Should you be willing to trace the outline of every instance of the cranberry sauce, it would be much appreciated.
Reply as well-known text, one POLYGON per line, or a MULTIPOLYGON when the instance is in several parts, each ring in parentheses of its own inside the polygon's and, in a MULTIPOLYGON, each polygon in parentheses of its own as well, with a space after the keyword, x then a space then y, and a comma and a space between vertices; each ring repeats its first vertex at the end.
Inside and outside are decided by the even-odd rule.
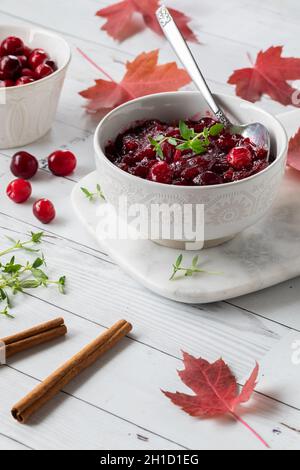
POLYGON ((169 124, 154 120, 144 122, 119 135, 114 142, 109 142, 105 150, 107 158, 119 168, 135 176, 160 183, 177 185, 198 186, 214 185, 242 180, 263 170, 268 166, 266 148, 257 148, 255 144, 239 135, 232 135, 226 131, 222 125, 210 118, 204 118, 198 121, 177 122, 173 124, 169 124))

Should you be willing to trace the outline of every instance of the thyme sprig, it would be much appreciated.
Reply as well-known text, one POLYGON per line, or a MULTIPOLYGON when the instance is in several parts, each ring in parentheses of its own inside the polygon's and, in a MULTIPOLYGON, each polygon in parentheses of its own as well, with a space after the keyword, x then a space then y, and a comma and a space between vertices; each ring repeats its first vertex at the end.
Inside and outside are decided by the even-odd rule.
POLYGON ((17 240, 7 237, 13 244, 11 247, 0 252, 0 258, 13 252, 22 250, 27 252, 39 254, 33 262, 28 261, 23 264, 17 262, 14 255, 9 261, 0 264, 0 303, 4 303, 4 307, 0 312, 0 314, 13 319, 13 317, 10 312, 12 305, 11 296, 19 293, 23 293, 28 289, 33 289, 41 287, 47 287, 50 285, 56 285, 61 293, 65 293, 66 276, 62 276, 56 281, 50 280, 47 274, 41 268, 46 265, 45 259, 39 248, 34 248, 41 243, 44 236, 43 232, 35 233, 31 232, 29 240, 23 241, 17 240))
POLYGON ((174 280, 175 279, 177 274, 180 272, 184 273, 185 278, 186 277, 191 277, 198 273, 204 273, 213 275, 213 274, 217 275, 221 273, 216 273, 207 271, 201 268, 199 264, 199 257, 198 255, 193 258, 192 263, 189 267, 184 267, 182 266, 183 260, 183 256, 182 254, 178 256, 178 257, 174 264, 172 265, 173 271, 172 276, 171 274, 170 280, 174 280))
POLYGON ((98 184, 97 184, 95 193, 93 192, 88 189, 84 187, 81 187, 81 190, 86 197, 90 202, 93 202, 97 198, 105 200, 105 197, 102 190, 100 185, 98 184))
POLYGON ((179 123, 179 127, 181 138, 171 137, 159 135, 154 138, 148 135, 148 140, 155 150, 158 157, 162 160, 164 159, 164 155, 162 145, 167 142, 175 147, 179 150, 186 150, 190 149, 197 155, 201 154, 206 153, 211 142, 209 137, 217 137, 221 133, 224 128, 224 125, 220 123, 217 123, 210 127, 206 127, 202 132, 198 133, 195 132, 194 128, 189 128, 185 122, 181 120, 179 123))

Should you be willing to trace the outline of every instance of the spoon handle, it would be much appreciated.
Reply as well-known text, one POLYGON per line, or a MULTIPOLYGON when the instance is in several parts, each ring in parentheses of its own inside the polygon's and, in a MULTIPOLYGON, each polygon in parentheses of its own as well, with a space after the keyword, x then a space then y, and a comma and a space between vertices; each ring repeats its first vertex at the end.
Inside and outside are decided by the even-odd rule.
POLYGON ((189 47, 168 10, 165 6, 161 6, 156 12, 157 18, 164 33, 170 44, 192 79, 194 83, 200 91, 211 109, 219 121, 223 123, 226 127, 232 125, 216 102, 193 56, 189 47))

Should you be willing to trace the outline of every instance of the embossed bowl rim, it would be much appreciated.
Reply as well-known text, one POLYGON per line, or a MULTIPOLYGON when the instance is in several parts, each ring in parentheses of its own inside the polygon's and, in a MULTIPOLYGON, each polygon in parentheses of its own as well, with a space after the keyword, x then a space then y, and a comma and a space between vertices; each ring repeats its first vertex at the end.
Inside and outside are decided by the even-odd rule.
MULTIPOLYGON (((224 183, 215 185, 197 186, 189 186, 181 185, 176 186, 176 190, 181 191, 200 191, 227 188, 240 186, 251 180, 257 179, 268 172, 282 160, 286 156, 288 147, 288 138, 286 130, 278 119, 268 112, 257 106, 238 97, 220 93, 215 93, 216 98, 225 99, 243 103, 246 103, 263 114, 274 120, 282 132, 281 140, 282 140, 282 151, 277 155, 275 160, 264 170, 256 174, 241 180, 228 183, 224 183)), ((104 123, 115 114, 132 104, 151 99, 158 96, 167 96, 174 97, 188 93, 199 97, 200 93, 195 91, 179 91, 177 92, 166 92, 148 95, 127 102, 119 106, 106 115, 100 122, 95 132, 94 139, 94 146, 97 157, 102 159, 105 163, 118 173, 118 175, 122 174, 124 178, 129 178, 131 182, 132 182, 138 178, 140 183, 144 182, 145 185, 150 185, 154 190, 154 186, 162 187, 175 189, 174 185, 155 182, 132 175, 119 168, 110 161, 106 156, 100 144, 99 134, 104 123)), ((128 129, 130 126, 130 121, 129 123, 128 129)))
MULTIPOLYGON (((18 26, 14 25, 2 24, 0 26, 0 33, 3 28, 7 29, 8 27, 11 31, 12 36, 15 31, 24 31, 24 33, 33 32, 42 34, 48 37, 57 39, 61 41, 64 45, 66 49, 67 53, 67 59, 55 72, 48 76, 44 78, 28 84, 9 87, 0 87, 0 92, 7 93, 14 90, 19 89, 23 90, 39 85, 44 82, 52 79, 66 69, 70 63, 72 56, 71 48, 66 40, 60 35, 39 27, 21 26, 23 25, 18 26)), ((48 52, 51 54, 51 51, 45 51, 48 52)))

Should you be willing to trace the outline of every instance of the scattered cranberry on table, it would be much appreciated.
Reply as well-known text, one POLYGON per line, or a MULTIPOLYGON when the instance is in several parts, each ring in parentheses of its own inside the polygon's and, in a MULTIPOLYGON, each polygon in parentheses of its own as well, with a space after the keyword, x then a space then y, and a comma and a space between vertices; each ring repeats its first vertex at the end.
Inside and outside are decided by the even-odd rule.
POLYGON ((77 164, 77 160, 74 154, 67 150, 57 150, 51 154, 48 158, 48 166, 50 170, 54 175, 59 176, 67 176, 71 174, 75 169, 77 164))
POLYGON ((42 49, 30 49, 20 38, 11 36, 2 41, 0 48, 0 87, 22 86, 44 78, 54 73, 57 69, 56 63, 51 59, 46 51, 42 49))
POLYGON ((30 179, 36 175, 38 168, 38 162, 36 158, 32 155, 25 151, 20 151, 13 156, 12 159, 10 168, 12 173, 17 177, 25 179, 30 179))
POLYGON ((33 210, 33 212, 36 218, 40 221, 45 224, 49 223, 55 218, 56 214, 55 208, 53 204, 50 200, 46 199, 40 199, 34 203, 33 210))
POLYGON ((206 117, 197 121, 187 120, 184 124, 187 135, 191 129, 196 134, 201 135, 204 144, 199 143, 199 150, 193 146, 192 140, 183 138, 180 128, 182 124, 177 121, 172 124, 162 122, 158 120, 152 120, 146 121, 120 134, 114 142, 109 142, 105 150, 106 157, 119 168, 124 171, 137 177, 164 184, 191 186, 205 186, 223 184, 241 180, 258 173, 268 167, 269 163, 267 159, 268 154, 266 149, 257 147, 251 140, 237 134, 232 135, 221 126, 220 131, 210 133, 211 129, 219 124, 212 118, 206 117), (179 144, 184 144, 188 142, 187 148, 178 148, 179 144))
MULTIPOLYGON (((28 200, 32 193, 32 189, 31 185, 27 180, 34 177, 38 170, 39 164, 37 159, 32 155, 25 151, 19 151, 12 157, 10 169, 13 174, 19 178, 10 183, 7 188, 7 196, 16 203, 22 203, 28 200)), ((75 170, 77 163, 76 156, 71 152, 67 150, 57 150, 48 157, 48 166, 51 172, 57 176, 67 176, 75 170)), ((46 224, 50 223, 56 216, 55 208, 52 202, 47 199, 40 199, 33 204, 33 212, 36 218, 43 223, 46 224)))
POLYGON ((32 188, 30 183, 27 181, 23 179, 17 179, 9 183, 9 184, 6 191, 9 198, 14 202, 19 204, 22 203, 26 202, 30 197, 32 192, 32 188))

